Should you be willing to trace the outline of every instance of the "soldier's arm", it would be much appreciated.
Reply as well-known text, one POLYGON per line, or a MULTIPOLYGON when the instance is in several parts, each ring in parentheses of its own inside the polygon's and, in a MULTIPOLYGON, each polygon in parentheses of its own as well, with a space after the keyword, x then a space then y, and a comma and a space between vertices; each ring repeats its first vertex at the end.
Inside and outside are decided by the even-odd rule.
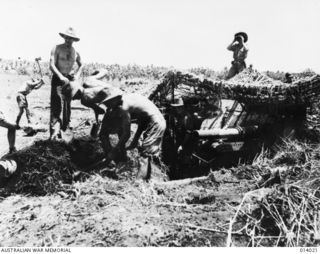
POLYGON ((90 101, 89 101, 82 99, 81 102, 81 104, 85 106, 93 109, 96 117, 97 119, 97 115, 102 114, 106 113, 105 112, 105 110, 101 107, 97 105, 97 104, 90 101))
POLYGON ((79 79, 82 72, 83 66, 81 58, 79 53, 77 51, 76 54, 76 61, 78 65, 79 68, 78 69, 75 74, 75 79, 79 79))
POLYGON ((34 82, 36 83, 34 89, 38 89, 45 83, 43 79, 42 79, 39 81, 34 82))
POLYGON ((100 80, 106 76, 107 76, 109 72, 107 71, 109 70, 103 69, 102 69, 98 71, 99 72, 94 75, 92 75, 90 76, 96 79, 100 80))
POLYGON ((83 104, 84 106, 89 107, 93 109, 96 115, 103 114, 105 113, 105 110, 97 105, 98 104, 92 103, 86 103, 88 104, 83 104))
POLYGON ((138 143, 138 141, 144 129, 142 125, 143 124, 138 124, 138 128, 133 139, 131 143, 127 148, 128 150, 135 149, 133 148, 137 147, 138 143))
POLYGON ((105 113, 105 110, 97 105, 98 104, 92 104, 91 107, 94 111, 96 115, 103 114, 105 113))
POLYGON ((85 89, 85 93, 82 98, 81 101, 82 104, 86 106, 86 104, 90 105, 95 104, 100 104, 106 97, 106 95, 104 91, 104 87, 98 86, 96 87, 94 87, 85 89))
POLYGON ((50 69, 53 73, 54 74, 59 77, 59 79, 65 83, 66 84, 70 83, 69 82, 69 81, 66 77, 65 78, 62 74, 58 69, 55 64, 56 63, 57 53, 58 53, 57 50, 58 50, 57 47, 54 47, 51 52, 50 57, 50 69))
POLYGON ((33 89, 37 89, 37 86, 41 83, 38 81, 27 80, 26 83, 28 87, 29 85, 29 88, 33 89))
POLYGON ((235 47, 234 43, 237 41, 234 39, 231 44, 227 47, 227 50, 234 51, 235 47))

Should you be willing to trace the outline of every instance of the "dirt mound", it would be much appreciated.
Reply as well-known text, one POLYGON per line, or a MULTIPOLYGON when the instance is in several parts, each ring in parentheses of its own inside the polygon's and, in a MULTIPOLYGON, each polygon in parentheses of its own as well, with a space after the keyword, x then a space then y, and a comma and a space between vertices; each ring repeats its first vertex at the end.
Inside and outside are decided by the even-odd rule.
MULTIPOLYGON (((55 142, 47 140, 38 141, 28 147, 13 154, 9 154, 1 158, 4 160, 14 160, 17 164, 17 169, 15 173, 8 178, 3 178, 0 187, 4 187, 1 194, 5 196, 11 193, 38 195, 44 195, 56 193, 63 191, 69 191, 71 185, 78 181, 83 181, 95 173, 115 179, 134 179, 138 166, 137 158, 139 153, 136 150, 128 151, 126 161, 116 165, 112 164, 108 165, 103 161, 104 157, 104 152, 98 140, 87 137, 75 139, 68 145, 63 142, 55 142)), ((152 174, 153 178, 163 180, 167 178, 165 171, 166 169, 164 165, 154 166, 152 174)))
POLYGON ((72 184, 76 177, 75 173, 84 170, 86 166, 96 161, 102 157, 102 150, 96 140, 79 139, 68 145, 62 142, 54 142, 47 140, 36 141, 33 145, 28 147, 13 154, 6 155, 2 159, 14 160, 17 164, 17 171, 8 179, 2 184, 5 185, 7 192, 20 193, 26 193, 36 195, 44 195, 54 193, 65 188, 65 185, 72 184))

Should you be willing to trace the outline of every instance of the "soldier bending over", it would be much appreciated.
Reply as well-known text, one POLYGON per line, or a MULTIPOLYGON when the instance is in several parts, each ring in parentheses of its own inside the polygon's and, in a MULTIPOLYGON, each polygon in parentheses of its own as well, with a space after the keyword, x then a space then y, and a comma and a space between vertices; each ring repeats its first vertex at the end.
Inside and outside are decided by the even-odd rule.
POLYGON ((164 118, 158 108, 147 98, 138 94, 128 94, 124 95, 117 95, 111 96, 103 102, 108 108, 108 110, 104 117, 101 128, 100 135, 101 142, 106 155, 107 161, 115 160, 120 155, 125 154, 125 151, 137 147, 140 136, 143 132, 143 141, 138 149, 140 154, 139 161, 139 165, 138 178, 150 179, 152 170, 151 165, 151 160, 153 156, 158 157, 160 154, 163 136, 166 128, 166 123, 164 118), (130 145, 126 149, 125 145, 130 137, 131 121, 133 119, 137 120, 138 128, 130 145), (109 140, 109 134, 118 134, 119 140, 116 146, 112 147, 109 140))
POLYGON ((31 123, 30 116, 30 112, 28 106, 27 95, 34 89, 39 89, 44 83, 43 79, 37 80, 38 79, 33 79, 31 80, 25 81, 18 91, 17 97, 17 101, 19 109, 19 112, 16 120, 16 124, 19 125, 20 120, 25 110, 28 123, 30 124, 31 123))
POLYGON ((72 81, 62 89, 62 94, 67 98, 74 100, 80 100, 82 104, 87 107, 92 108, 95 114, 95 118, 96 122, 95 129, 98 130, 100 124, 98 119, 100 115, 105 113, 105 109, 100 106, 99 105, 112 94, 122 94, 121 90, 105 82, 100 80, 107 74, 107 71, 101 71, 101 70, 93 76, 87 77, 83 83, 78 80, 72 81))

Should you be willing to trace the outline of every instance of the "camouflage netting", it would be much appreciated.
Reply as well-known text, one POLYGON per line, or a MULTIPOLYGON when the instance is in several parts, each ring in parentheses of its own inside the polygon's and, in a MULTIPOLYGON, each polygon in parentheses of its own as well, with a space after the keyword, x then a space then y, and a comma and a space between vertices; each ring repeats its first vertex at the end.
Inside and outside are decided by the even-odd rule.
POLYGON ((274 80, 256 71, 251 71, 247 69, 228 81, 222 83, 224 92, 228 98, 236 99, 238 101, 242 103, 252 105, 275 104, 280 105, 303 104, 308 104, 318 98, 320 93, 320 76, 318 75, 301 79, 289 84, 274 80))
POLYGON ((137 79, 131 79, 127 80, 120 85, 120 89, 126 93, 137 93, 147 97, 149 96, 151 92, 155 90, 157 86, 157 83, 151 81, 146 79, 141 79, 135 78, 137 79))
POLYGON ((219 99, 221 94, 221 84, 215 84, 210 80, 202 78, 193 74, 189 73, 176 72, 170 71, 164 77, 159 85, 152 92, 148 98, 152 100, 158 104, 163 105, 174 102, 174 99, 178 98, 189 99, 193 98, 204 99, 204 98, 211 99, 219 99))
POLYGON ((222 97, 228 99, 234 99, 241 103, 248 105, 286 105, 307 104, 318 99, 320 92, 320 76, 316 75, 295 81, 295 82, 288 84, 270 78, 256 71, 246 70, 227 81, 205 79, 189 73, 175 72, 168 72, 158 86, 151 94, 149 99, 160 102, 170 102, 175 97, 192 97, 196 96, 205 97, 222 97), (174 97, 172 91, 174 87, 174 97))

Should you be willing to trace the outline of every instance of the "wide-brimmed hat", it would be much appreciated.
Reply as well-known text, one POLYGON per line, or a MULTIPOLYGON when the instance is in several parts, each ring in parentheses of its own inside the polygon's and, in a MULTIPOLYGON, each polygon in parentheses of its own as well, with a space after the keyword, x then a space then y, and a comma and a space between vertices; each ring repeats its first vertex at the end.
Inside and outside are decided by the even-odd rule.
POLYGON ((67 28, 65 32, 61 32, 58 34, 64 38, 67 37, 71 38, 75 41, 79 41, 80 39, 76 34, 75 30, 71 27, 67 28))
POLYGON ((174 102, 170 104, 172 107, 179 107, 184 106, 184 102, 182 98, 181 97, 179 98, 174 99, 174 102))
POLYGON ((244 32, 239 32, 235 34, 235 38, 239 36, 243 37, 245 43, 246 42, 248 41, 248 35, 244 32))

